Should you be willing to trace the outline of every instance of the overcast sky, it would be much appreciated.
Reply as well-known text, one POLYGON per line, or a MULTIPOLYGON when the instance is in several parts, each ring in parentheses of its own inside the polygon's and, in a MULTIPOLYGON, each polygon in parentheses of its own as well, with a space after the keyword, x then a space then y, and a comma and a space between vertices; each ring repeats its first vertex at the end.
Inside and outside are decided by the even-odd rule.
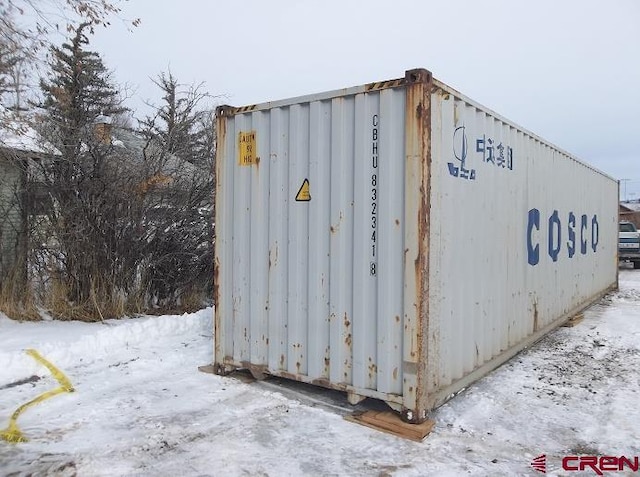
POLYGON ((420 67, 429 69, 438 79, 618 179, 630 179, 621 183, 621 195, 640 200, 640 1, 636 0, 474 0, 361 0, 271 0, 215 1, 133 0, 123 5, 123 18, 141 18, 142 24, 131 31, 117 19, 109 29, 99 30, 91 41, 119 83, 127 83, 136 91, 128 106, 139 109, 143 101, 158 102, 160 95, 150 78, 169 68, 181 83, 204 82, 208 93, 225 96, 221 102, 237 106, 268 101, 404 76, 405 70, 420 67))

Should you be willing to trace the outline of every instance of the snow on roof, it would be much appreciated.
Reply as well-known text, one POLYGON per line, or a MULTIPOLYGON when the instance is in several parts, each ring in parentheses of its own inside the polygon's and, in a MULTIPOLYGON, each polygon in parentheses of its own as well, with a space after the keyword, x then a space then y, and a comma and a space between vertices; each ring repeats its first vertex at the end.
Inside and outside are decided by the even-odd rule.
POLYGON ((99 115, 94 121, 95 124, 112 124, 112 120, 111 117, 104 115, 99 115))
POLYGON ((627 208, 634 211, 640 211, 640 202, 621 202, 621 206, 622 205, 627 208))
POLYGON ((26 152, 41 154, 61 155, 60 151, 47 141, 33 128, 23 118, 19 118, 13 113, 0 106, 0 147, 26 152))

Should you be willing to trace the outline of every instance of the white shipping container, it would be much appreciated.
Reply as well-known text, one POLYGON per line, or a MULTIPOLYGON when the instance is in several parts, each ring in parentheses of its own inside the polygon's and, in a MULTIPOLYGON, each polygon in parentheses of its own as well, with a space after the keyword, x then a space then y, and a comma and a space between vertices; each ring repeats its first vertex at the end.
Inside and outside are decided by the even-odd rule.
POLYGON ((430 71, 409 70, 403 78, 291 99, 237 108, 226 106, 218 108, 215 271, 215 369, 220 375, 244 367, 258 376, 270 374, 346 391, 353 404, 366 396, 384 400, 412 423, 424 420, 429 410, 499 365, 617 285, 618 182, 432 78, 430 71))

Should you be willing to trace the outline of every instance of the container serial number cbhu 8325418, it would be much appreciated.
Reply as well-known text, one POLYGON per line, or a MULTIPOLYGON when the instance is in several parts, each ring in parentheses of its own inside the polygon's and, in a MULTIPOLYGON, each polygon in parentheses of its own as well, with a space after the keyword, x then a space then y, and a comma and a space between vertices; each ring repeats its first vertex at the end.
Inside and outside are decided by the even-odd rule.
POLYGON ((370 182, 371 190, 370 201, 371 238, 370 249, 371 247, 370 276, 377 276, 377 253, 378 225, 378 130, 379 118, 377 114, 372 115, 371 152, 371 173, 370 182))

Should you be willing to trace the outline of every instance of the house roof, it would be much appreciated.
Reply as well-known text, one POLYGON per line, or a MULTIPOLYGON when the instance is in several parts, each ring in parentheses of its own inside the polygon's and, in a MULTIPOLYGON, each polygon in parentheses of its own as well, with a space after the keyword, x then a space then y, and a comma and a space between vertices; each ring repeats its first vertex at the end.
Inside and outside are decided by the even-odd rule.
POLYGON ((42 137, 34 128, 29 125, 27 120, 18 117, 13 113, 0 106, 0 147, 17 151, 51 155, 61 155, 60 151, 42 137))
POLYGON ((640 202, 621 202, 620 205, 621 208, 624 208, 629 211, 640 211, 640 202))
MULTIPOLYGON (((143 138, 131 131, 120 127, 113 127, 111 131, 111 143, 115 151, 126 152, 127 157, 132 163, 144 160, 145 148, 147 155, 157 156, 162 155, 161 173, 175 177, 187 179, 203 172, 198 167, 188 161, 184 161, 172 154, 164 153, 160 147, 153 142, 149 143, 143 138)), ((19 117, 0 105, 0 148, 30 153, 52 155, 61 155, 60 151, 53 145, 42 137, 29 123, 28 119, 24 116, 19 117)))
POLYGON ((165 152, 153 141, 149 142, 133 132, 123 128, 114 128, 112 131, 112 145, 117 149, 126 150, 131 159, 139 161, 144 159, 145 149, 148 157, 162 155, 162 167, 160 172, 175 177, 188 178, 203 172, 198 167, 191 163, 183 160, 173 154, 165 152))

